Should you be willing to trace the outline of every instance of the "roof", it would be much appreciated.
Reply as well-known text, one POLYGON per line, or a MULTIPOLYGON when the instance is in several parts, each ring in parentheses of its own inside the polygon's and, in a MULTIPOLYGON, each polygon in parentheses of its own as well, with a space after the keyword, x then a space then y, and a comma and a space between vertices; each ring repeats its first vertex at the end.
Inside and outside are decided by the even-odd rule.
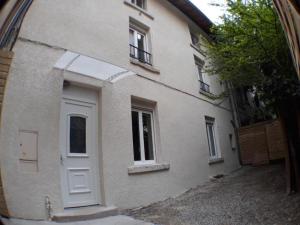
POLYGON ((208 34, 210 34, 210 29, 213 24, 213 22, 198 8, 192 3, 188 0, 167 0, 172 4, 188 17, 193 21, 208 34))

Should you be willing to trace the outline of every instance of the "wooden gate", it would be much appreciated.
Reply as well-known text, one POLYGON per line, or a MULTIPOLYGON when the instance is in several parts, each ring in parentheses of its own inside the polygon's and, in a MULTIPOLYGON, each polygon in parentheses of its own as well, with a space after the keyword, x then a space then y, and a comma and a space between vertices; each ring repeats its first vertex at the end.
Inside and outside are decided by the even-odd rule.
POLYGON ((239 130, 239 138, 241 153, 241 157, 243 165, 248 164, 258 165, 261 164, 268 164, 270 160, 284 159, 288 149, 286 136, 282 127, 280 120, 276 119, 278 120, 273 120, 255 124, 253 125, 242 127, 239 130))

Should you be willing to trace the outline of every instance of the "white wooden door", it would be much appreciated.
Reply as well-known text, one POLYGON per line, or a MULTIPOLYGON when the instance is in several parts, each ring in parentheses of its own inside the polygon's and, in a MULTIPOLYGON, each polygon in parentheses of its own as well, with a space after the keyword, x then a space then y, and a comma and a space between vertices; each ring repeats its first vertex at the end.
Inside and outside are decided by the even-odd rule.
POLYGON ((97 109, 96 104, 73 100, 65 99, 62 100, 61 121, 61 132, 60 136, 61 140, 61 161, 62 187, 64 206, 65 208, 86 206, 99 204, 99 164, 97 150, 98 149, 97 138, 97 109))

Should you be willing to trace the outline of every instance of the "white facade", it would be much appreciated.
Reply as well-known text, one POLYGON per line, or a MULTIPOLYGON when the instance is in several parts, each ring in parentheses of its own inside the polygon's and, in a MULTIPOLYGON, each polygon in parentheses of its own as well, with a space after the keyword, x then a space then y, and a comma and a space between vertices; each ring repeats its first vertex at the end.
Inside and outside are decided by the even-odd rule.
MULTIPOLYGON (((46 196, 50 200, 53 214, 59 213, 69 206, 82 206, 91 204, 114 205, 123 208, 141 206, 179 194, 208 180, 210 176, 222 173, 227 173, 239 167, 237 151, 233 151, 229 136, 235 134, 232 125, 232 110, 227 99, 214 100, 199 92, 199 78, 196 72, 195 57, 205 62, 205 56, 191 46, 190 27, 204 34, 199 27, 166 0, 147 0, 146 12, 139 10, 128 1, 94 0, 85 1, 75 0, 35 0, 25 17, 18 39, 14 48, 15 55, 6 89, 2 118, 0 146, 1 171, 7 203, 11 216, 30 219, 47 219, 45 203, 46 196), (66 204, 65 183, 62 165, 66 166, 68 158, 63 154, 64 128, 65 123, 62 103, 65 99, 75 101, 74 105, 93 108, 95 115, 90 123, 86 120, 86 127, 92 126, 91 130, 87 131, 85 145, 96 151, 90 155, 93 160, 76 168, 86 169, 89 165, 93 167, 93 187, 89 187, 95 195, 94 201, 84 201, 88 194, 76 197, 76 205, 66 204), (150 111, 152 116, 153 146, 154 156, 147 166, 134 162, 132 122, 132 107, 150 111), (133 60, 130 56, 130 38, 129 27, 133 24, 144 30, 147 41, 147 49, 152 55, 153 66, 133 60), (215 148, 218 153, 211 158, 224 159, 216 164, 209 164, 210 156, 209 143, 206 130, 206 118, 214 118, 215 148), (20 156, 20 136, 25 132, 35 134, 35 144, 29 144, 29 149, 22 150, 36 157, 25 160, 20 156), (72 60, 66 59, 66 53, 77 54, 81 59, 71 56, 72 60)), ((205 83, 209 83, 211 93, 220 94, 223 89, 217 77, 205 75, 205 83)), ((85 175, 82 171, 73 175, 81 178, 67 178, 69 183, 75 182, 74 189, 85 190, 85 175)), ((72 168, 82 162, 79 155, 72 168)), ((82 110, 80 109, 70 109, 74 115, 82 110)))

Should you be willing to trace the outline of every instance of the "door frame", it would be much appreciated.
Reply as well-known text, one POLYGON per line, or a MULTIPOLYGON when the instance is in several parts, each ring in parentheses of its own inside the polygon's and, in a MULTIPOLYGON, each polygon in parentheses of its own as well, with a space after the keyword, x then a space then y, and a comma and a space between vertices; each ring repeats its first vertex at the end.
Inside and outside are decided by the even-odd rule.
MULTIPOLYGON (((101 139, 99 136, 99 119, 101 118, 99 114, 99 90, 91 89, 83 87, 77 87, 80 89, 84 89, 96 96, 96 100, 92 99, 94 98, 88 99, 85 95, 83 98, 76 96, 72 96, 72 92, 79 92, 76 90, 77 86, 75 86, 76 88, 69 93, 65 93, 65 87, 63 90, 63 94, 61 98, 60 105, 61 106, 60 113, 60 123, 59 127, 60 127, 59 133, 60 147, 59 152, 60 156, 59 161, 60 169, 61 191, 62 200, 63 208, 67 209, 68 208, 74 208, 87 207, 86 205, 78 206, 74 206, 66 204, 65 197, 66 193, 63 185, 66 185, 67 181, 64 174, 65 167, 61 164, 63 159, 63 150, 65 153, 65 157, 68 154, 64 148, 64 141, 62 137, 62 132, 67 132, 62 130, 63 126, 62 123, 69 123, 65 117, 65 110, 64 105, 69 103, 70 104, 86 107, 91 107, 94 114, 94 120, 96 120, 91 123, 95 126, 92 128, 95 132, 95 140, 93 140, 95 148, 94 151, 94 158, 92 163, 93 169, 93 177, 95 177, 95 204, 92 204, 89 206, 102 205, 102 186, 103 174, 100 168, 102 168, 102 161, 100 157, 100 150, 99 148, 101 139)), ((66 88, 69 89, 69 87, 66 88)))

